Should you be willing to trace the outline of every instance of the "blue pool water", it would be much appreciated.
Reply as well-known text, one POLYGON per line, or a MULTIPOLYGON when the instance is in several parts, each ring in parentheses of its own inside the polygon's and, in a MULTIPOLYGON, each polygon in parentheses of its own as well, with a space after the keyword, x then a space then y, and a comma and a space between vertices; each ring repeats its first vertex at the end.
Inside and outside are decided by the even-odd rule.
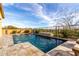
POLYGON ((19 35, 15 35, 13 36, 14 44, 26 42, 29 42, 41 50, 46 53, 47 52, 59 45, 65 42, 65 41, 57 39, 51 39, 47 38, 34 35, 23 35, 17 36, 19 35))

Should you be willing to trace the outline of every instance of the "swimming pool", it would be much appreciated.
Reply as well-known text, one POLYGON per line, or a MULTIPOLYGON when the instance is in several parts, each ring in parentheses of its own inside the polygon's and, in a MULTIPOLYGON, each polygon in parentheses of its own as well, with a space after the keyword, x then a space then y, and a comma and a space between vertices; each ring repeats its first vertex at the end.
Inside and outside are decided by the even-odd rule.
POLYGON ((65 42, 65 40, 53 39, 51 39, 39 36, 35 35, 18 35, 20 36, 16 35, 13 35, 14 44, 26 42, 29 42, 41 50, 46 53, 47 52, 59 45, 65 42))

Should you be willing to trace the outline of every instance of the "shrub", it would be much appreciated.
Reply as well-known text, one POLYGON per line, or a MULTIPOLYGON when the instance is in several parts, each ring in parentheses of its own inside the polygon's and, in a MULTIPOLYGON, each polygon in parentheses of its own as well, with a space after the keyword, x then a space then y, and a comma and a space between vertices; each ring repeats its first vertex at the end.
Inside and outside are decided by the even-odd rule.
POLYGON ((63 38, 67 38, 69 35, 69 31, 67 30, 63 30, 60 32, 63 38))
POLYGON ((17 31, 12 31, 11 34, 15 34, 16 32, 17 31))
POLYGON ((79 38, 79 31, 78 33, 77 31, 75 36, 78 38, 79 38))
POLYGON ((29 33, 29 30, 25 30, 24 33, 29 33))
POLYGON ((22 32, 20 31, 16 32, 18 33, 22 32))
MULTIPOLYGON (((75 30, 65 30, 67 29, 60 31, 60 33, 64 39, 65 38, 69 38, 76 39, 78 36, 79 38, 79 32, 75 32, 75 30)), ((61 36, 60 36, 60 37, 61 37, 61 36)))
POLYGON ((38 29, 37 31, 36 29, 34 33, 39 33, 38 29))

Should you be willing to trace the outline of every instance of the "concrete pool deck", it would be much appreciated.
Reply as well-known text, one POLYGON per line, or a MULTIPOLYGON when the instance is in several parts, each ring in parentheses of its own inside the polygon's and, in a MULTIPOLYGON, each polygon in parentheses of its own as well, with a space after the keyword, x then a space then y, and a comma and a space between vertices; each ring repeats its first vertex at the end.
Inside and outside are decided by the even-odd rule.
POLYGON ((76 43, 75 41, 67 41, 53 49, 46 53, 43 52, 36 47, 34 46, 30 43, 29 42, 16 44, 13 43, 13 39, 12 36, 4 35, 2 38, 3 42, 2 40, 3 44, 3 46, 4 47, 0 48, 0 56, 74 56, 74 51, 73 53, 72 49, 76 43))

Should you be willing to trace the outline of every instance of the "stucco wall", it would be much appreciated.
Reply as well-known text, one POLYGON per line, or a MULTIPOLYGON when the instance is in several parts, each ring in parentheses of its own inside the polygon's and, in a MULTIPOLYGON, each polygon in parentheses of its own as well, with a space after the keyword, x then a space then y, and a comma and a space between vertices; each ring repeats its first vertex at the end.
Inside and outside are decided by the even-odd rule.
POLYGON ((2 29, 2 33, 3 35, 8 34, 8 35, 13 34, 25 34, 32 33, 32 29, 2 29), (26 33, 24 33, 25 30, 29 31, 26 33), (12 33, 14 31, 17 33, 12 33))

